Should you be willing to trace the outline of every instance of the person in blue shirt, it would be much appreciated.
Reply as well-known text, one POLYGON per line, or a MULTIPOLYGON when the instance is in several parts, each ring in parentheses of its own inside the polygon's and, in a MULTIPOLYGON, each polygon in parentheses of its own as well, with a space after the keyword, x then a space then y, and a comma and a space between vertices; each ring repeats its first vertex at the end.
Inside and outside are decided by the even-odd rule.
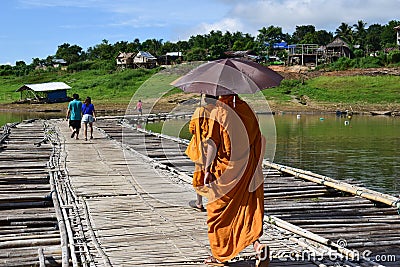
POLYGON ((82 111, 82 103, 79 99, 79 95, 77 94, 73 94, 73 100, 69 102, 66 118, 68 120, 69 118, 69 128, 70 128, 72 132, 71 134, 71 138, 74 138, 74 135, 77 140, 79 139, 79 131, 81 127, 82 111))
POLYGON ((82 115, 83 113, 82 121, 84 124, 84 134, 86 142, 87 140, 87 129, 89 123, 90 129, 90 139, 93 139, 93 121, 94 123, 96 117, 95 113, 95 109, 93 104, 91 102, 91 98, 89 97, 87 97, 84 102, 82 106, 82 115))

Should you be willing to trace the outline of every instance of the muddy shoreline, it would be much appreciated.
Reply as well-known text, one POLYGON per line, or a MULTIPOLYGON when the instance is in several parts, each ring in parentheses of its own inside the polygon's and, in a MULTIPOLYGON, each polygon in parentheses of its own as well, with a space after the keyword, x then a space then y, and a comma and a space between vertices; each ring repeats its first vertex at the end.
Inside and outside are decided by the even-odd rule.
MULTIPOLYGON (((268 101, 269 106, 271 111, 276 113, 283 112, 312 113, 333 113, 339 110, 341 111, 350 110, 356 113, 364 113, 379 112, 381 113, 390 112, 397 115, 400 111, 400 104, 356 104, 334 103, 327 103, 315 102, 308 100, 306 105, 302 104, 295 99, 291 101, 282 103, 283 102, 268 101)), ((287 79, 307 79, 319 76, 346 76, 365 75, 369 76, 390 75, 400 75, 400 68, 381 68, 359 69, 354 69, 343 71, 312 71, 308 68, 303 66, 294 66, 290 67, 278 66, 270 66, 270 68, 278 72, 287 79)), ((0 111, 13 112, 23 112, 66 113, 68 103, 36 104, 10 104, 0 104, 0 111)), ((182 93, 172 95, 168 98, 163 100, 149 100, 147 106, 153 113, 168 112, 185 101, 195 97, 194 95, 182 93), (155 108, 152 104, 157 102, 155 108)), ((128 105, 127 103, 108 103, 103 101, 98 103, 94 100, 95 108, 101 114, 124 114, 128 105)))
MULTIPOLYGON (((398 114, 400 110, 400 106, 391 104, 385 105, 355 105, 337 104, 333 103, 325 104, 309 102, 305 105, 293 102, 279 103, 272 101, 268 101, 271 112, 278 113, 286 112, 287 113, 334 113, 338 110, 343 111, 348 110, 352 111, 356 114, 384 113, 391 112, 393 116, 398 114)), ((57 113, 61 115, 66 114, 68 103, 57 103, 53 104, 4 104, 0 106, 0 110, 3 112, 28 113, 57 113)), ((102 116, 110 114, 117 115, 115 114, 124 115, 129 104, 115 103, 99 103, 97 104, 94 102, 98 115, 102 116)), ((152 109, 152 113, 157 113, 170 112, 171 108, 180 104, 181 101, 187 97, 177 97, 176 102, 166 101, 157 105, 157 107, 151 107, 151 105, 147 105, 147 110, 152 109)), ((146 104, 143 109, 146 111, 146 104)))

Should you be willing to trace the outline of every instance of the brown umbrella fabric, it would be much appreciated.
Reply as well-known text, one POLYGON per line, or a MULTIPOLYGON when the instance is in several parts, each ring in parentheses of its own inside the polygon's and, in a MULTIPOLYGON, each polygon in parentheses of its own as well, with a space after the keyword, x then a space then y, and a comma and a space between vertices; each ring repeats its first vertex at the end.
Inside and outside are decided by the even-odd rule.
POLYGON ((268 68, 254 62, 241 59, 222 59, 209 62, 201 65, 184 76, 171 83, 171 85, 181 88, 184 92, 195 92, 217 96, 221 95, 236 94, 251 94, 263 89, 279 85, 283 77, 274 71, 268 68))

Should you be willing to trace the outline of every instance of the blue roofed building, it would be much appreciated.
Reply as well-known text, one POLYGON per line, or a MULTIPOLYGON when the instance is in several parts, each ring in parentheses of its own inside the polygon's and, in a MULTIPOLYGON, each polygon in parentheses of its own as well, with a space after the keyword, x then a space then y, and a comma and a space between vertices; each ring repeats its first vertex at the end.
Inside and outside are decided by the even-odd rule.
POLYGON ((31 84, 25 84, 15 91, 21 93, 20 99, 26 102, 43 102, 48 103, 65 102, 69 100, 67 96, 67 90, 71 89, 71 87, 63 82, 47 82, 49 83, 31 84))

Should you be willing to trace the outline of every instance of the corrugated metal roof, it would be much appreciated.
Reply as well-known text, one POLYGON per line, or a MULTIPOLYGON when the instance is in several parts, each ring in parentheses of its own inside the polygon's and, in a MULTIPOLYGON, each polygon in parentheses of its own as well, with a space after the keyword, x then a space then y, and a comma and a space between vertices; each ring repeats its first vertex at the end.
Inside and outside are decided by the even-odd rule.
POLYGON ((36 92, 54 91, 59 90, 67 90, 72 88, 63 82, 48 82, 50 83, 32 84, 26 84, 18 89, 17 92, 25 90, 32 90, 36 92))
POLYGON ((143 51, 139 51, 137 55, 135 56, 140 56, 145 57, 149 59, 157 59, 157 58, 153 56, 153 55, 148 52, 143 51))
POLYGON ((182 52, 167 52, 166 55, 169 56, 176 56, 177 57, 182 56, 182 52))

